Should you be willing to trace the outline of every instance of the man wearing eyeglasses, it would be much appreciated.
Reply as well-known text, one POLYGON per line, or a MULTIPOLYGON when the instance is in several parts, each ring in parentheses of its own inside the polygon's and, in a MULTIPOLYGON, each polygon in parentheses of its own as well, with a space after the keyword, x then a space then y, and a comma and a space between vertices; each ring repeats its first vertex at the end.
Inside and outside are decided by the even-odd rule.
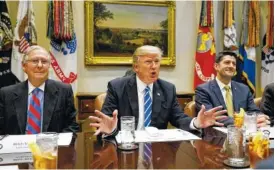
POLYGON ((159 78, 159 73, 162 51, 157 47, 147 45, 137 48, 133 55, 133 69, 136 74, 120 78, 113 80, 108 83, 108 89, 106 99, 103 105, 101 112, 96 110, 95 113, 98 117, 90 116, 90 119, 94 122, 90 125, 98 128, 95 134, 96 135, 101 133, 107 136, 113 136, 117 130, 120 130, 120 120, 121 116, 135 116, 135 129, 140 130, 148 126, 152 126, 161 129, 166 129, 169 121, 174 126, 186 130, 196 130, 214 125, 222 126, 223 124, 216 121, 226 118, 226 116, 220 116, 226 112, 226 110, 220 110, 222 107, 216 107, 207 111, 206 111, 204 106, 202 106, 197 118, 192 118, 183 113, 181 108, 177 100, 175 86, 172 84, 159 78))
POLYGON ((72 87, 70 85, 48 79, 50 64, 51 59, 49 53, 43 48, 39 46, 31 46, 23 56, 22 63, 22 67, 24 71, 28 76, 28 80, 17 84, 0 89, 0 135, 7 134, 35 134, 43 132, 55 132, 59 133, 64 132, 77 132, 79 128, 78 124, 76 122, 76 110, 74 104, 72 87))

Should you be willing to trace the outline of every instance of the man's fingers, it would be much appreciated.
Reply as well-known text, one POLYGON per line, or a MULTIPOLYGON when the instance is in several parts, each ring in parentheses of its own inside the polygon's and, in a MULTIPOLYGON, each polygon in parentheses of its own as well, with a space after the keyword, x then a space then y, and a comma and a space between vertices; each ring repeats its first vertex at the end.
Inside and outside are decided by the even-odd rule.
POLYGON ((99 133, 100 135, 101 130, 100 132, 100 128, 99 130, 98 128, 94 134, 96 137, 99 133))
POLYGON ((215 120, 223 120, 227 118, 227 116, 217 116, 216 115, 215 120))
POLYGON ((208 112, 217 112, 217 111, 222 109, 224 107, 222 106, 218 106, 216 107, 215 107, 207 111, 208 112))
POLYGON ((98 127, 96 128, 100 127, 100 124, 98 123, 90 123, 90 126, 94 127, 98 127))
POLYGON ((116 110, 118 109, 114 110, 113 114, 113 118, 116 122, 117 120, 118 110, 116 110))
POLYGON ((108 116, 103 113, 97 110, 95 110, 96 117, 97 116, 101 118, 106 118, 108 116))
POLYGON ((213 123, 217 126, 224 126, 224 124, 219 122, 218 122, 213 123))
POLYGON ((204 114, 205 110, 205 106, 203 105, 202 105, 200 110, 198 114, 204 114))
POLYGON ((216 116, 222 115, 228 111, 226 110, 221 110, 216 112, 213 114, 216 116))
POLYGON ((102 119, 95 116, 89 116, 89 120, 90 119, 96 122, 101 122, 102 120, 102 119))

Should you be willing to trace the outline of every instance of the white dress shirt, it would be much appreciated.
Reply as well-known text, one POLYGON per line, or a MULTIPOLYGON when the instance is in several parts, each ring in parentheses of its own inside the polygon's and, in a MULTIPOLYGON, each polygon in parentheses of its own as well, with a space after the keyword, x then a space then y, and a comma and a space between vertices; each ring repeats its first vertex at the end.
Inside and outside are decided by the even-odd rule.
MULTIPOLYGON (((226 91, 224 87, 226 86, 224 83, 222 83, 217 77, 215 78, 220 89, 221 90, 224 101, 226 104, 226 91)), ((230 95, 232 96, 231 82, 231 80, 227 86, 229 86, 230 88, 230 95)))
MULTIPOLYGON (((139 118, 138 123, 137 130, 143 130, 144 128, 144 100, 145 90, 146 86, 149 86, 150 88, 150 96, 152 100, 153 103, 153 94, 152 96, 153 88, 153 83, 149 84, 150 85, 147 85, 138 78, 138 76, 136 76, 137 88, 138 97, 139 113, 139 118)), ((193 122, 195 119, 194 117, 191 122, 189 127, 191 128, 189 129, 199 130, 197 129, 193 126, 193 122)))

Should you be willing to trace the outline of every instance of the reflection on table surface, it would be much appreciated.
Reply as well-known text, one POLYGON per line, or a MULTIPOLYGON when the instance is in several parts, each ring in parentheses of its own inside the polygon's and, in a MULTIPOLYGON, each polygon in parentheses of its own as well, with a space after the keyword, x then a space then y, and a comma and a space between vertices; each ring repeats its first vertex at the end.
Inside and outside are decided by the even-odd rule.
MULTIPOLYGON (((209 169, 220 168, 230 168, 223 164, 223 160, 226 159, 226 155, 221 151, 226 135, 212 128, 204 129, 204 132, 202 138, 204 140, 168 142, 163 142, 149 143, 151 147, 151 156, 150 163, 145 165, 144 162, 144 152, 143 148, 146 143, 139 143, 139 149, 131 151, 122 151, 117 149, 116 144, 114 140, 106 141, 97 140, 93 133, 84 132, 78 134, 76 139, 72 141, 71 145, 66 147, 63 146, 58 148, 58 169, 115 169, 119 168, 130 169, 144 168, 165 169, 194 169, 205 168, 209 169)), ((20 169, 26 169, 31 168, 30 163, 18 163, 20 169)), ((273 150, 271 150, 272 154, 273 150)))

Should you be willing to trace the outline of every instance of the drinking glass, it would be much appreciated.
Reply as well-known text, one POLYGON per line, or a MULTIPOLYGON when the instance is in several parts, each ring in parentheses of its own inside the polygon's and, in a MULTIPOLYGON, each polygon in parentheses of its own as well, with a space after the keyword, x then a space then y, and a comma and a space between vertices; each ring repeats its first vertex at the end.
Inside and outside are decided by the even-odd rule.
POLYGON ((36 143, 33 143, 29 144, 33 157, 33 165, 35 169, 57 169, 57 165, 58 147, 58 134, 56 133, 47 132, 45 133, 41 133, 36 136, 36 143))
POLYGON ((246 112, 244 121, 244 125, 246 130, 246 136, 250 135, 249 134, 257 131, 257 116, 256 112, 246 112))
POLYGON ((120 120, 121 120, 121 129, 120 133, 121 137, 121 147, 124 149, 128 150, 135 149, 132 147, 135 147, 134 141, 135 123, 135 117, 133 116, 122 116, 120 120))
POLYGON ((228 141, 227 151, 228 155, 228 159, 232 164, 236 164, 240 163, 240 164, 244 163, 245 159, 245 145, 244 130, 241 128, 237 127, 234 125, 230 125, 226 128, 228 128, 227 143, 228 141))
POLYGON ((255 164, 260 160, 265 159, 269 156, 269 146, 270 140, 269 142, 269 137, 268 133, 263 133, 265 132, 257 131, 259 132, 250 133, 249 136, 248 143, 249 153, 251 168, 254 168, 255 164))

